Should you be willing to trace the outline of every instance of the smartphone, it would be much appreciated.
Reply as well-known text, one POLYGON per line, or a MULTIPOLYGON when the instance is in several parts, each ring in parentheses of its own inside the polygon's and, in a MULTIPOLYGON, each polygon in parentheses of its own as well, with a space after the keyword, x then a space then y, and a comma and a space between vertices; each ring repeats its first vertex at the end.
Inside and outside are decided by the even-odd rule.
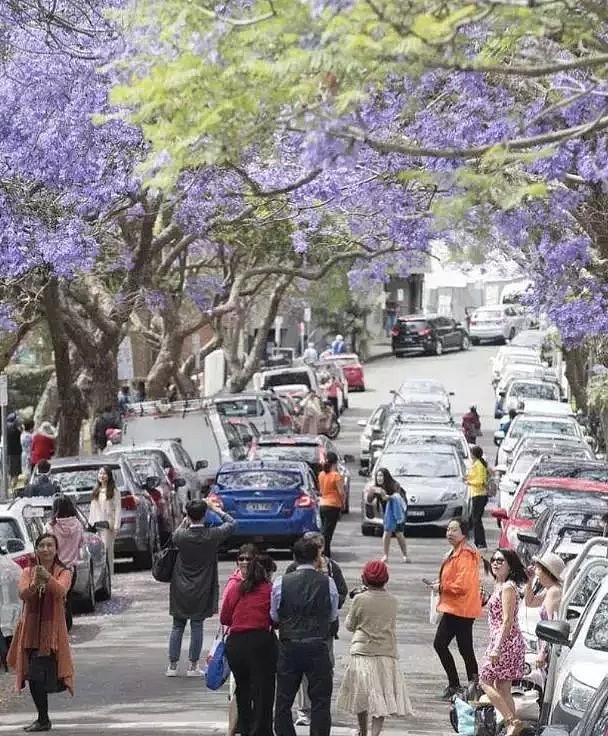
POLYGON ((428 586, 432 586, 434 583, 430 580, 427 578, 422 578, 422 582, 426 585, 428 586))

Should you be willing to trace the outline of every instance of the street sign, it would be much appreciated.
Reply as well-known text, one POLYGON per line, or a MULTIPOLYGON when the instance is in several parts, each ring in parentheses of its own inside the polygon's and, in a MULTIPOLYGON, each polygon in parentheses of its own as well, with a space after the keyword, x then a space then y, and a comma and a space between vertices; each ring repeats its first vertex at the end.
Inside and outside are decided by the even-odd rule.
POLYGON ((404 290, 402 289, 398 289, 397 292, 397 301, 399 302, 403 302, 404 300, 404 290))
POLYGON ((311 322, 312 315, 311 311, 311 307, 306 306, 304 310, 304 322, 309 323, 311 322))
POLYGON ((8 406, 8 377, 6 373, 2 372, 0 375, 0 406, 4 407, 8 406))

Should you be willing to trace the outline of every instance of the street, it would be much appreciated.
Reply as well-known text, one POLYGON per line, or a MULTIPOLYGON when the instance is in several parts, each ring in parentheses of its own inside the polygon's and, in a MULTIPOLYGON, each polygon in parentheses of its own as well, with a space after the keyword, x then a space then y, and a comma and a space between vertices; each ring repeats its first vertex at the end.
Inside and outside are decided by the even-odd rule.
MULTIPOLYGON (((112 601, 100 605, 95 615, 77 616, 72 633, 76 675, 74 700, 65 695, 51 696, 52 729, 78 735, 107 731, 136 734, 225 733, 227 720, 227 686, 217 693, 207 690, 201 680, 165 677, 170 619, 168 613, 168 586, 155 582, 149 572, 133 572, 128 564, 119 562, 114 580, 114 593, 112 601)), ((350 409, 345 413, 338 443, 343 451, 354 454, 351 514, 340 521, 332 548, 351 588, 357 586, 362 564, 381 555, 380 538, 363 537, 360 530, 360 495, 364 480, 358 476, 359 429, 356 424, 407 377, 426 377, 441 380, 448 390, 454 391, 453 414, 456 422, 473 402, 482 416, 483 442, 490 464, 494 462, 491 439, 496 422, 493 418, 493 395, 490 385, 490 360, 497 348, 478 347, 466 352, 449 353, 440 357, 386 358, 366 365, 367 392, 350 394, 350 409)), ((448 718, 448 706, 437 698, 446 683, 432 644, 435 629, 428 623, 429 609, 428 592, 420 579, 436 575, 446 544, 441 533, 424 532, 408 538, 408 546, 413 565, 404 565, 393 552, 389 590, 400 598, 400 616, 398 634, 402 669, 406 675, 417 717, 406 721, 387 721, 386 732, 428 736, 452 733, 448 718)), ((8 712, 0 712, 0 733, 16 733, 31 720, 34 708, 26 691, 8 704, 8 712)), ((348 654, 349 634, 343 628, 336 646, 334 700, 348 654)), ((339 735, 355 725, 348 715, 334 713, 334 732, 339 735)), ((205 623, 204 652, 209 648, 217 629, 217 617, 205 623)), ((220 584, 225 583, 234 565, 234 557, 220 561, 220 584)), ((479 658, 483 653, 483 623, 476 625, 476 645, 479 658)), ((488 519, 489 547, 496 539, 496 524, 488 519)), ((286 566, 289 554, 277 555, 280 573, 286 566)), ((349 602, 340 614, 344 619, 349 602)))

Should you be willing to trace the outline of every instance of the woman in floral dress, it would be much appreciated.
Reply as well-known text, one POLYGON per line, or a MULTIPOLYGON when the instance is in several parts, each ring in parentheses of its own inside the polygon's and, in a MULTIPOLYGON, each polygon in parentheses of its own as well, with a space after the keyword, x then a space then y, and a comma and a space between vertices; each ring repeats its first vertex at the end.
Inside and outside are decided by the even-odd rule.
POLYGON ((514 701, 511 693, 512 681, 520 678, 524 675, 525 652, 525 643, 518 622, 519 593, 518 586, 527 583, 527 574, 517 554, 513 550, 497 549, 491 560, 491 573, 496 582, 494 590, 488 602, 488 623, 490 639, 480 674, 480 683, 484 691, 494 706, 503 716, 507 725, 506 736, 516 736, 523 729, 523 724, 516 718, 514 701))

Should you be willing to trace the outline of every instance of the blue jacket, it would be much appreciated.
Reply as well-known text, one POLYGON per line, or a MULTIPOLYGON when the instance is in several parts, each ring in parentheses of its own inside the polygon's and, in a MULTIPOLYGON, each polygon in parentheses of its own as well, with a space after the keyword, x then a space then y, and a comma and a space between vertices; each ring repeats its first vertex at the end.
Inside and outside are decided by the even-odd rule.
POLYGON ((385 508, 383 522, 384 530, 388 532, 395 532, 398 525, 405 523, 406 517, 407 507, 406 503, 400 493, 397 492, 388 497, 385 508))

